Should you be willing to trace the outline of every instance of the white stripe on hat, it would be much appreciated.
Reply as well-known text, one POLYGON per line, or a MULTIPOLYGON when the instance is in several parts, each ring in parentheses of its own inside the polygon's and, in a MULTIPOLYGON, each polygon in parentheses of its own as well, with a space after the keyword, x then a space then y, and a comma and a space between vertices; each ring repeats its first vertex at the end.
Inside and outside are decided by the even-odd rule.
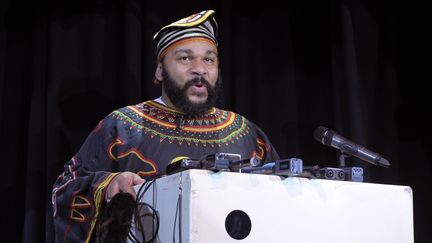
POLYGON ((159 42, 157 46, 158 51, 157 55, 159 56, 166 48, 174 43, 183 39, 195 37, 203 37, 207 38, 211 40, 217 44, 217 42, 213 35, 206 29, 202 27, 198 26, 198 27, 189 28, 181 30, 177 30, 163 37, 159 42))

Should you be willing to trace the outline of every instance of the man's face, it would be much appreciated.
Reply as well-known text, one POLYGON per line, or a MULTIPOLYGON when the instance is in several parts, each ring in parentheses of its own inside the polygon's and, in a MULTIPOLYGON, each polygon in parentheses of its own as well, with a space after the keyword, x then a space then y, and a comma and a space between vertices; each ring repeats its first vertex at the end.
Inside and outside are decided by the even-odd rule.
POLYGON ((191 41, 177 46, 168 51, 165 55, 162 62, 158 66, 156 73, 156 77, 163 82, 163 91, 162 95, 167 97, 176 107, 193 116, 199 115, 207 111, 215 105, 217 98, 220 82, 218 81, 219 65, 216 47, 206 41, 191 41))

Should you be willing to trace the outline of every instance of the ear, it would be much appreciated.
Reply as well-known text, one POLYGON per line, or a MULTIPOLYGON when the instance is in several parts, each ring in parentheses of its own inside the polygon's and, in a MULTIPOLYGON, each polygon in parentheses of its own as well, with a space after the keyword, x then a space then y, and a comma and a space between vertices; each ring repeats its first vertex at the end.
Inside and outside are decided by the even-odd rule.
POLYGON ((163 64, 159 63, 158 64, 155 71, 155 78, 160 81, 162 81, 162 65, 163 64))

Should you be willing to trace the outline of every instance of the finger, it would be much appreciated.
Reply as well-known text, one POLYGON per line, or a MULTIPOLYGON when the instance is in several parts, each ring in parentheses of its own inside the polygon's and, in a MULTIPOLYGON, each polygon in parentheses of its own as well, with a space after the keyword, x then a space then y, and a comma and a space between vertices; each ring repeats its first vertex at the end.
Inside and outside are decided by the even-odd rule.
POLYGON ((115 180, 111 182, 108 187, 106 191, 106 194, 105 199, 108 201, 116 194, 119 192, 120 192, 120 190, 118 182, 115 180))
POLYGON ((141 184, 145 182, 145 180, 138 175, 136 174, 134 174, 133 183, 135 185, 141 184))
POLYGON ((134 187, 127 186, 129 187, 125 187, 124 190, 121 191, 126 192, 130 194, 135 198, 136 198, 136 193, 134 189, 132 188, 134 187))

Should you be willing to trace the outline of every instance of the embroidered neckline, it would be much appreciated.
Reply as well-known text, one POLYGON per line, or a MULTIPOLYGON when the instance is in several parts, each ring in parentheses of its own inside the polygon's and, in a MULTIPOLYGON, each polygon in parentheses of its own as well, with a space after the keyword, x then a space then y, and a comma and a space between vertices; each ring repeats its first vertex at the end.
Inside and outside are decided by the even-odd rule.
MULTIPOLYGON (((159 109, 163 110, 167 112, 175 113, 177 114, 184 115, 186 114, 182 111, 176 108, 166 106, 166 105, 159 103, 153 100, 149 100, 142 103, 140 104, 152 106, 159 109)), ((217 110, 215 107, 212 107, 208 112, 203 115, 206 116, 214 114, 217 110)))
POLYGON ((125 107, 111 113, 112 117, 123 122, 126 126, 130 126, 130 129, 138 130, 150 135, 151 138, 158 137, 161 143, 166 139, 170 143, 177 141, 180 145, 184 142, 188 144, 198 144, 214 146, 228 145, 246 135, 249 131, 245 118, 233 112, 214 108, 209 114, 202 117, 194 118, 185 118, 178 111, 162 105, 153 101, 147 101, 139 104, 125 107))

